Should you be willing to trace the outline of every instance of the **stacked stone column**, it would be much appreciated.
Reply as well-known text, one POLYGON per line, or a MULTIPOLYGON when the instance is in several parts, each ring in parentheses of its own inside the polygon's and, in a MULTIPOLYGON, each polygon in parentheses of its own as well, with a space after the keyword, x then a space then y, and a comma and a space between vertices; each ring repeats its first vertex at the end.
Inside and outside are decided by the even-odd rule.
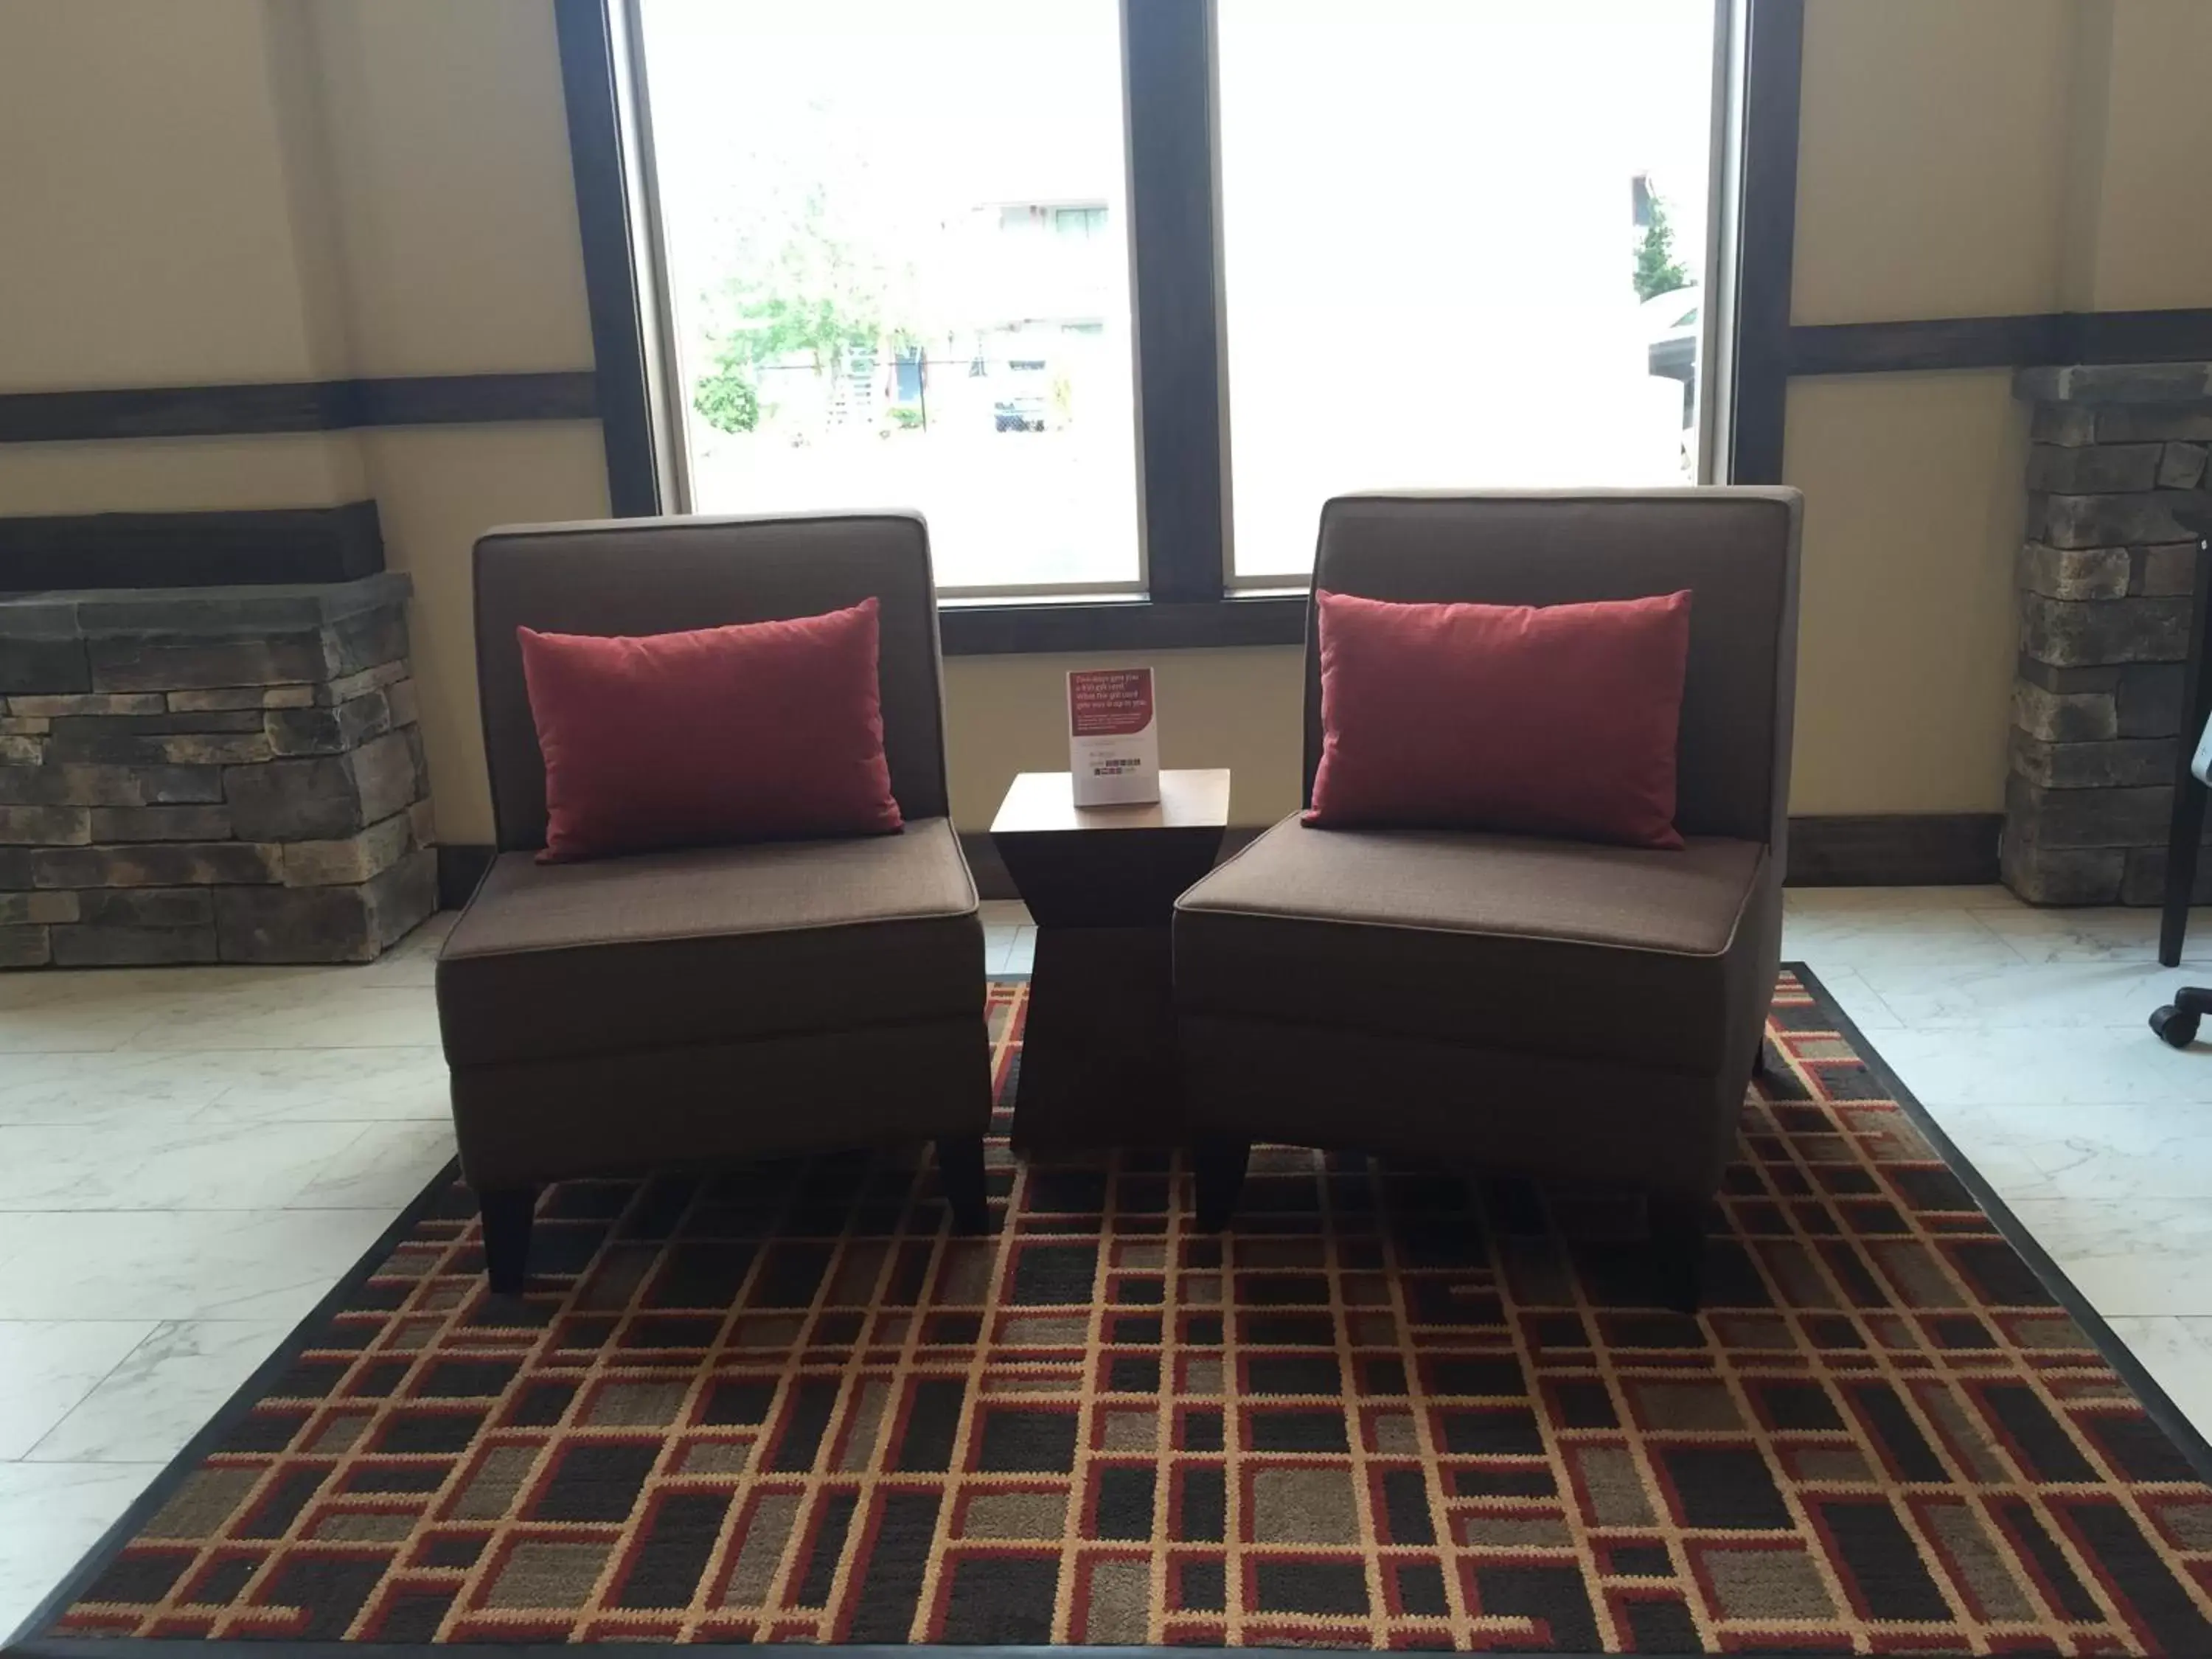
MULTIPOLYGON (((2212 364, 2193 363, 2031 369, 2017 376, 2015 392, 2033 404, 2027 540, 2016 564, 2021 652, 2014 694, 2002 869, 2004 882, 2025 899, 2044 904, 2156 903, 2162 896, 2177 749, 2196 735, 2183 732, 2183 682, 2191 644, 2191 592, 2212 437, 2212 364)), ((2200 868, 2200 898, 2212 878, 2210 858, 2200 868)))
POLYGON ((22 595, 0 602, 0 967, 369 960, 435 908, 434 835, 405 629, 406 578, 390 573, 343 584, 22 595))

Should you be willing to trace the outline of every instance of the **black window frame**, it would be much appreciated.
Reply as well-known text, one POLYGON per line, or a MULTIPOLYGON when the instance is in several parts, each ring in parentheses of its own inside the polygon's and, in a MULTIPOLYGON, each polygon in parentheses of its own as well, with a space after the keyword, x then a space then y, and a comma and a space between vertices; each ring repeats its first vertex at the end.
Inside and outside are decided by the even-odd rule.
MULTIPOLYGON (((1305 639, 1306 594, 1238 591, 1228 567, 1225 389, 1221 304, 1213 0, 1122 0, 1139 479, 1147 592, 1133 597, 946 599, 939 620, 948 655, 1290 645, 1305 639)), ((653 394, 661 349, 646 319, 657 314, 641 236, 653 203, 640 180, 650 140, 635 130, 632 0, 555 0, 612 512, 641 517, 663 512, 672 459, 653 394)), ((1734 337, 1718 356, 1729 363, 1728 431, 1719 449, 1735 483, 1780 482, 1803 0, 1735 0, 1742 19, 1736 134, 1734 337)))

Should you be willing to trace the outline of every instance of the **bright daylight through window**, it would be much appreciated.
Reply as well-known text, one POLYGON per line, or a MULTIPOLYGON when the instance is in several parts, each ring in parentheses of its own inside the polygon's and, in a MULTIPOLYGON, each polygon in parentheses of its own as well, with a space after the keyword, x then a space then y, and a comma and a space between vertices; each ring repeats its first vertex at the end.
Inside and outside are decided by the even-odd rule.
POLYGON ((1696 479, 1692 395, 1712 117, 1713 0, 1218 0, 1219 118, 1235 576, 1301 576, 1310 568, 1321 503, 1345 490, 1399 487, 1529 487, 1684 483, 1696 479))
POLYGON ((651 0, 641 14, 662 218, 688 432, 693 509, 704 513, 915 506, 928 516, 939 584, 946 590, 1133 589, 1140 585, 1119 15, 1113 0, 651 0))
MULTIPOLYGON (((940 585, 951 592, 1135 593, 1144 587, 1120 0, 641 0, 653 153, 691 478, 691 507, 701 513, 917 506, 929 516, 940 585)), ((1293 585, 1310 569, 1320 504, 1332 493, 1391 487, 1537 487, 1692 483, 1698 477, 1695 420, 1712 126, 1716 0, 1214 0, 1214 148, 1218 150, 1223 410, 1197 430, 1226 429, 1224 581, 1250 588, 1293 585)), ((1203 200, 1218 160, 1168 106, 1155 78, 1132 90, 1126 120, 1175 136, 1146 203, 1203 200)), ((1153 528, 1184 597, 1207 587, 1218 532, 1210 522, 1153 528)), ((1147 211, 1145 234, 1203 239, 1207 220, 1147 211)), ((1159 270, 1203 271, 1179 240, 1159 270)))

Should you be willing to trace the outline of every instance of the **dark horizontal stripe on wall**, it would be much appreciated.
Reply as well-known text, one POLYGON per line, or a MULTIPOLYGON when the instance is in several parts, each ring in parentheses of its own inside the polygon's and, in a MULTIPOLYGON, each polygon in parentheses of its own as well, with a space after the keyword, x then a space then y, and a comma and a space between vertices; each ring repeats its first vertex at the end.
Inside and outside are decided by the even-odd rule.
POLYGON ((260 434, 339 430, 365 427, 489 423, 596 418, 596 376, 586 370, 1 393, 0 443, 260 434))
POLYGON ((323 507, 0 518, 0 592, 342 581, 372 575, 385 568, 376 502, 366 500, 323 507))
POLYGON ((2049 314, 2011 317, 1973 318, 1791 327, 1789 335, 1789 368, 1794 376, 2025 366, 2053 362, 2061 319, 2049 314))
POLYGON ((940 607, 940 634, 946 655, 966 655, 1301 644, 1304 638, 1307 600, 1303 595, 1182 603, 1133 600, 1096 603, 962 605, 951 602, 940 607))
POLYGON ((2212 308, 2080 313, 2067 318, 2072 337, 2061 342, 2059 362, 2091 364, 2212 360, 2212 308))
POLYGON ((1931 885, 1983 885, 1998 880, 1998 842, 2003 817, 1996 812, 1921 815, 1794 816, 1790 820, 1785 883, 1790 886, 1931 885))
POLYGON ((1788 335, 1788 370, 1794 376, 2212 359, 2212 308, 2143 312, 2068 313, 1793 326, 1788 335))

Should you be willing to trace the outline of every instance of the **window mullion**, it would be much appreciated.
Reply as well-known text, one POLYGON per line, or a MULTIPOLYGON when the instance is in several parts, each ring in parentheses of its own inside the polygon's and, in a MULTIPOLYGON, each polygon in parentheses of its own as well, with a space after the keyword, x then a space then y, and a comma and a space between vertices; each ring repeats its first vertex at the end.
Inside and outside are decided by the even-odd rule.
POLYGON ((1123 0, 1139 442, 1148 583, 1153 599, 1169 603, 1219 602, 1224 595, 1224 461, 1213 144, 1211 0, 1123 0))

